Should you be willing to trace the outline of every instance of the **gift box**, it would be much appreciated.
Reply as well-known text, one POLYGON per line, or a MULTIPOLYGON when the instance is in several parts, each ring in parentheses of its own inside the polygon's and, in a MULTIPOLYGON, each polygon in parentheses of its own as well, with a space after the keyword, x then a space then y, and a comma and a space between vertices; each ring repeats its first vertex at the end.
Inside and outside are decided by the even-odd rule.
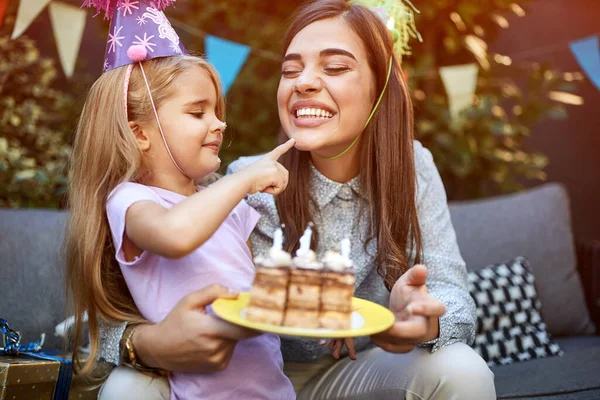
POLYGON ((58 381, 61 365, 59 361, 25 357, 21 355, 17 356, 0 355, 0 399, 30 399, 53 400, 56 386, 58 381))
POLYGON ((38 341, 26 344, 20 342, 21 337, 20 333, 10 328, 6 320, 0 318, 0 326, 4 347, 0 347, 0 400, 38 399, 47 400, 67 400, 72 376, 72 363, 69 359, 43 353, 41 349, 44 341, 43 333, 38 341))
MULTIPOLYGON (((11 328, 6 320, 0 318, 0 339, 4 347, 0 347, 0 400, 15 400, 30 399, 53 400, 96 400, 101 386, 113 367, 108 364, 98 364, 91 373, 85 376, 74 375, 71 355, 54 351, 41 351, 45 337, 43 333, 38 341, 25 344, 21 344, 21 334, 11 328)), ((81 359, 82 364, 86 359, 81 359)))
POLYGON ((52 356, 41 354, 32 354, 22 353, 18 355, 0 355, 0 400, 36 399, 49 400, 67 400, 71 381, 72 368, 71 361, 52 356))

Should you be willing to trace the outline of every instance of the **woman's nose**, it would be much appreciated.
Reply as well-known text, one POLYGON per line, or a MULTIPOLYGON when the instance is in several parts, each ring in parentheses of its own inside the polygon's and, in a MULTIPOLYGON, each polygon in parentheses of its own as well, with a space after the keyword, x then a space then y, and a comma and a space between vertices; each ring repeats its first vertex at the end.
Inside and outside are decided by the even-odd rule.
POLYGON ((311 93, 320 91, 322 87, 322 80, 318 75, 305 70, 296 80, 294 89, 299 93, 311 93))

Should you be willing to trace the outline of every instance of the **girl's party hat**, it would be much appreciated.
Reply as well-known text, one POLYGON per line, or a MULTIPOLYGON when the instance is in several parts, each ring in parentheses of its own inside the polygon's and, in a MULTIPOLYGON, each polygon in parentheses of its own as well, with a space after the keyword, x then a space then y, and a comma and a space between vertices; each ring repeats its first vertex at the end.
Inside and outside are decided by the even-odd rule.
POLYGON ((160 57, 178 56, 187 53, 178 36, 162 11, 166 7, 176 0, 85 0, 82 6, 95 7, 97 11, 97 15, 104 11, 105 19, 110 19, 109 37, 107 43, 103 68, 104 72, 123 66, 127 66, 123 84, 123 107, 127 116, 127 100, 129 83, 134 64, 138 64, 144 80, 160 133, 168 154, 174 164, 181 173, 185 174, 176 161, 171 152, 162 128, 142 62, 148 60, 160 57))
POLYGON ((162 11, 167 6, 173 4, 175 0, 85 0, 82 6, 95 7, 99 15, 103 11, 106 19, 110 19, 109 35, 105 51, 103 72, 126 65, 159 57, 165 57, 179 55, 187 53, 177 34, 162 11))

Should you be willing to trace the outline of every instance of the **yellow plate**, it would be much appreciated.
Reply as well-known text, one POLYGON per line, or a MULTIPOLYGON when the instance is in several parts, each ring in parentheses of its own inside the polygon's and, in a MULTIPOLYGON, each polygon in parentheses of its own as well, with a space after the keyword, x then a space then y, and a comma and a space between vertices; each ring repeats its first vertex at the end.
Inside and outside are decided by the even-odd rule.
POLYGON ((252 329, 288 336, 310 337, 317 338, 342 338, 372 335, 384 331, 392 326, 395 319, 393 314, 387 308, 372 302, 355 297, 351 300, 354 311, 352 314, 351 329, 347 330, 335 330, 319 328, 315 329, 309 329, 279 326, 268 324, 252 322, 245 318, 245 310, 249 302, 250 293, 246 292, 240 294, 237 299, 233 300, 229 299, 217 299, 212 305, 212 309, 218 316, 231 323, 252 329))

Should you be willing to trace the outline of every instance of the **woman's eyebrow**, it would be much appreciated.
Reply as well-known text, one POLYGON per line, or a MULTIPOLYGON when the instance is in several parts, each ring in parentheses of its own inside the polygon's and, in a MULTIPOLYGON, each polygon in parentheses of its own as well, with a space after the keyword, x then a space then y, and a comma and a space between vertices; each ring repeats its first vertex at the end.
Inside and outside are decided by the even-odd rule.
POLYGON ((348 57, 353 59, 357 61, 356 57, 351 53, 348 51, 342 49, 336 48, 329 48, 321 51, 320 54, 321 57, 327 56, 340 55, 348 57))
POLYGON ((282 62, 291 61, 300 61, 302 58, 300 54, 296 53, 291 53, 286 55, 285 55, 282 61, 282 62))
MULTIPOLYGON (((320 57, 324 57, 328 56, 339 55, 345 56, 353 59, 357 61, 356 57, 348 51, 342 49, 336 48, 329 48, 323 50, 319 52, 320 57)), ((298 53, 290 53, 285 55, 282 62, 291 61, 300 61, 303 57, 298 53)))

